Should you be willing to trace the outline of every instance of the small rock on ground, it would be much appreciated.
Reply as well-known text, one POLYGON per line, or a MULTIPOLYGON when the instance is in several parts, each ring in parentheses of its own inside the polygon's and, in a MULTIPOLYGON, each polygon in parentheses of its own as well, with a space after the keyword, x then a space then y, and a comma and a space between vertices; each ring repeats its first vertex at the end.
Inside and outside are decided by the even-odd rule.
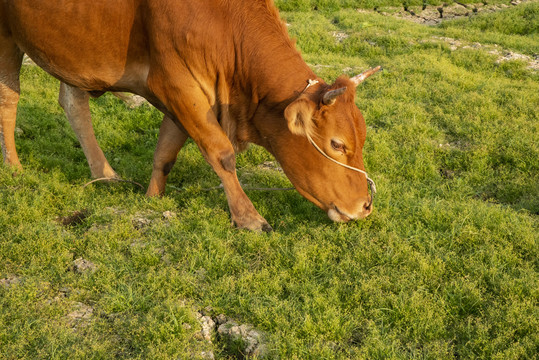
POLYGON ((209 360, 214 360, 215 358, 214 353, 211 351, 204 351, 200 353, 202 359, 209 360))
MULTIPOLYGON (((265 341, 266 335, 262 332, 255 329, 252 325, 244 324, 239 324, 233 320, 229 319, 226 315, 222 314, 212 317, 213 310, 210 306, 200 311, 195 311, 196 317, 202 328, 199 332, 195 333, 195 338, 212 344, 212 337, 217 328, 217 340, 226 343, 240 343, 242 347, 241 351, 243 355, 248 357, 253 356, 260 358, 264 358, 268 356, 268 350, 265 341)), ((199 353, 205 359, 214 359, 213 351, 199 353)), ((183 324, 184 328, 190 329, 190 324, 183 324)))
POLYGON ((219 325, 221 325, 227 322, 228 319, 227 318, 224 314, 220 314, 215 318, 215 322, 219 325))
POLYGON ((195 335, 195 337, 201 340, 205 340, 211 343, 212 334, 213 330, 215 327, 215 323, 211 317, 209 316, 205 316, 200 313, 196 314, 198 320, 200 323, 202 328, 201 331, 197 332, 195 335))
POLYGON ((134 109, 139 107, 144 104, 145 104, 149 105, 148 101, 144 98, 138 95, 128 93, 114 92, 112 94, 126 103, 126 104, 129 108, 134 109))
POLYGON ((151 220, 141 217, 136 217, 138 218, 134 218, 132 221, 134 227, 139 230, 151 224, 151 220))
POLYGON ((228 341, 234 342, 241 341, 244 345, 243 353, 248 356, 256 356, 261 358, 267 356, 267 348, 263 341, 264 337, 263 333, 255 329, 250 325, 245 324, 239 325, 233 321, 229 321, 218 326, 218 333, 220 336, 228 341))
POLYGON ((163 215, 163 219, 168 220, 172 218, 176 217, 176 213, 175 213, 171 211, 165 211, 164 213, 163 211, 162 217, 163 215))

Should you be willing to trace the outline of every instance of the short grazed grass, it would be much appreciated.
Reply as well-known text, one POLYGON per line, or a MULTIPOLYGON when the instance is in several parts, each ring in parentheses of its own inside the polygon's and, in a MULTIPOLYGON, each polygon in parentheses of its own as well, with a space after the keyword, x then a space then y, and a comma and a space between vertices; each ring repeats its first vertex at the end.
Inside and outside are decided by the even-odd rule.
MULTIPOLYGON (((538 268, 539 160, 538 132, 539 78, 524 61, 501 62, 485 48, 460 48, 452 51, 444 37, 498 46, 502 49, 530 55, 538 53, 537 28, 537 2, 530 2, 504 11, 429 27, 373 13, 356 12, 359 2, 336 9, 345 2, 277 1, 306 61, 328 82, 342 73, 353 74, 380 63, 386 69, 359 87, 356 100, 367 121, 368 134, 364 152, 366 167, 378 188, 373 215, 365 220, 346 224, 330 223, 325 214, 295 192, 247 192, 259 211, 276 230, 270 234, 256 234, 231 228, 225 195, 219 190, 203 191, 220 183, 191 141, 185 146, 170 176, 166 197, 146 199, 143 191, 130 184, 93 184, 83 189, 90 175, 82 150, 56 102, 58 82, 35 67, 23 67, 18 120, 17 147, 26 171, 14 178, 10 169, 0 167, 0 279, 16 279, 15 283, 0 285, 0 359, 117 359, 200 359, 202 351, 213 351, 217 358, 242 358, 217 338, 210 344, 195 337, 199 327, 193 312, 208 307, 266 332, 270 359, 535 359, 539 346, 538 268), (81 256, 98 266, 96 272, 73 272, 73 261, 81 256), (87 319, 72 319, 79 302, 94 309, 87 319), (59 219, 84 210, 85 218, 65 226, 59 219), (148 226, 135 226, 139 216, 151 220, 148 226), (164 211, 172 211, 178 215, 164 220, 164 211), (340 42, 335 33, 347 35, 340 42), (310 11, 314 2, 320 11, 310 11)), ((161 115, 149 106, 131 110, 115 98, 107 94, 91 103, 97 137, 110 163, 122 177, 148 184, 161 115)), ((273 159, 262 148, 253 147, 238 156, 238 172, 242 183, 251 186, 291 186, 280 172, 258 166, 273 159)))

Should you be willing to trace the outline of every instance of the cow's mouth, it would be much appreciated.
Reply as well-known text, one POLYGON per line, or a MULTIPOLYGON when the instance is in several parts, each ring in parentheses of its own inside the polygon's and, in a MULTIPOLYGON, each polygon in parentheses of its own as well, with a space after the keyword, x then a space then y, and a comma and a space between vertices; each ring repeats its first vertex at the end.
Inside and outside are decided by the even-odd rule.
POLYGON ((327 210, 328 217, 332 220, 336 222, 347 222, 351 220, 363 219, 370 215, 372 211, 372 199, 369 199, 369 201, 363 204, 362 210, 355 213, 351 214, 342 210, 336 204, 332 203, 328 211, 327 210))
POLYGON ((330 209, 329 209, 327 213, 329 218, 333 221, 338 222, 347 222, 353 219, 353 217, 343 212, 334 204, 333 203, 330 209))
POLYGON ((372 209, 372 196, 369 196, 369 201, 363 204, 363 211, 359 211, 357 214, 346 212, 340 208, 333 202, 327 205, 324 204, 315 197, 301 187, 296 185, 296 190, 303 196, 317 206, 326 212, 328 216, 332 221, 336 222, 340 222, 344 223, 352 220, 361 219, 367 217, 371 213, 372 209))

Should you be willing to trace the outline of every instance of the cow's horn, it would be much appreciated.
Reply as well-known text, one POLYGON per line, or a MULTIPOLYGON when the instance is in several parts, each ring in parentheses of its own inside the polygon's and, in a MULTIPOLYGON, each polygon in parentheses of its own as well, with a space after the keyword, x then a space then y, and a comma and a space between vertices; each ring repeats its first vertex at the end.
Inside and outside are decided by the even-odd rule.
POLYGON ((323 99, 322 101, 324 105, 331 105, 335 102, 337 97, 341 95, 345 92, 347 88, 343 87, 338 89, 329 91, 324 94, 323 99))
POLYGON ((382 69, 381 65, 376 67, 368 70, 362 73, 351 78, 350 80, 355 83, 356 87, 357 86, 366 79, 370 76, 382 69))

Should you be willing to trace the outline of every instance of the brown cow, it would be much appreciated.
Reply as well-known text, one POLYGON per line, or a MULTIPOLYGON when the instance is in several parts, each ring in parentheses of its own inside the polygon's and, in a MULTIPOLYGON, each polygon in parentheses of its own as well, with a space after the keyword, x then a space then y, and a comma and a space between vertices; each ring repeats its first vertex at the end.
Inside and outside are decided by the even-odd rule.
POLYGON ((20 166, 14 144, 15 113, 19 95, 19 73, 23 53, 27 54, 42 68, 63 82, 60 99, 95 174, 114 175, 95 140, 87 108, 88 92, 94 95, 108 91, 127 91, 143 96, 165 114, 160 131, 148 195, 163 194, 167 175, 187 137, 191 137, 223 183, 233 222, 240 228, 255 230, 270 230, 268 223, 258 213, 241 188, 235 172, 235 153, 251 142, 263 146, 275 156, 298 191, 326 212, 333 221, 345 221, 365 217, 373 210, 361 153, 367 132, 365 122, 354 102, 356 85, 376 70, 351 79, 343 76, 330 86, 319 79, 305 63, 291 41, 271 0, 183 0, 96 0, 90 1, 0 0, 0 138, 5 163, 20 166))

